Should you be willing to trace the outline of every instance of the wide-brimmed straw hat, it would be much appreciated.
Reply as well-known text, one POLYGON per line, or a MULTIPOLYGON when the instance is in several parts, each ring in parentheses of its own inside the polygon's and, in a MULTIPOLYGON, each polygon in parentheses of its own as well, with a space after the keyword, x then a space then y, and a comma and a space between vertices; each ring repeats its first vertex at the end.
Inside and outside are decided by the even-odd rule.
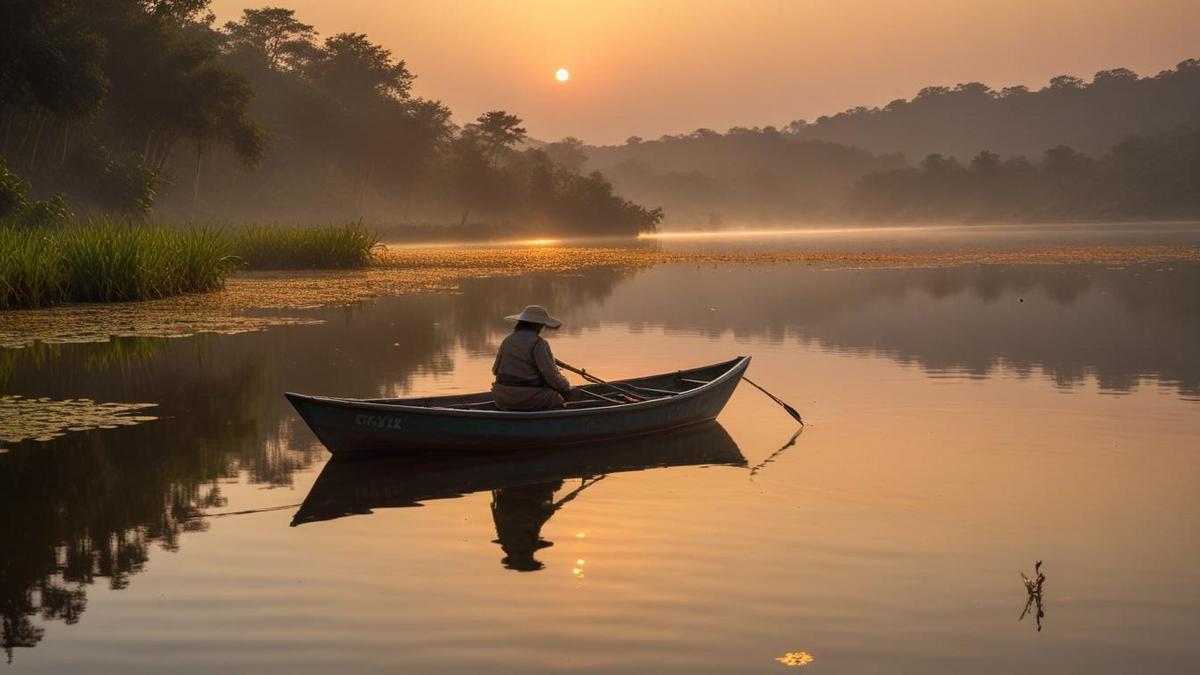
POLYGON ((506 320, 515 322, 522 321, 544 325, 550 328, 557 328, 561 326, 562 322, 550 316, 545 307, 538 305, 527 305, 520 314, 505 317, 506 320))

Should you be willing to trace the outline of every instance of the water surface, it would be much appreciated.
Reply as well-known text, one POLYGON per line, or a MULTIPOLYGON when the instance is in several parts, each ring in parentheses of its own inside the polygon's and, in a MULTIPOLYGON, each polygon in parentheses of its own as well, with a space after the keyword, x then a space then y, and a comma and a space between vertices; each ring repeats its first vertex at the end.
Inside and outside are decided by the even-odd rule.
POLYGON ((1190 672, 1200 668, 1200 527, 1200 442, 1200 265, 980 266, 936 269, 826 269, 795 265, 674 265, 465 280, 457 294, 413 294, 294 314, 323 323, 175 340, 146 337, 0 350, 0 393, 34 399, 156 404, 151 422, 7 444, 0 458, 0 611, 10 672, 328 672, 784 672, 778 657, 804 651, 812 662, 792 668, 824 672, 1190 672), (611 379, 753 355, 750 376, 802 411, 811 425, 784 450, 796 429, 788 417, 755 390, 740 387, 717 424, 669 436, 547 456, 333 462, 282 399, 283 390, 353 396, 429 395, 486 389, 492 355, 507 328, 500 319, 530 301, 548 304, 567 324, 551 338, 557 356, 611 379), (1038 560, 1047 577, 1040 632, 1033 616, 1018 620, 1027 597, 1018 573, 1038 560))

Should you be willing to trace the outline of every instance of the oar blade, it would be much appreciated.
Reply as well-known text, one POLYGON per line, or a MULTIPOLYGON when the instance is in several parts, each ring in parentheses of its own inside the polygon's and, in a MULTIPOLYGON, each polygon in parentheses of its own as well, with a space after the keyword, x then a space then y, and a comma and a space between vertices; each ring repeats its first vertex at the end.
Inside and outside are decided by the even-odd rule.
POLYGON ((743 375, 742 379, 753 386, 771 399, 779 405, 795 420, 804 427, 804 423, 800 415, 795 409, 767 390, 743 375))
POLYGON ((786 412, 802 426, 805 424, 800 414, 793 408, 784 402, 783 407, 786 412))

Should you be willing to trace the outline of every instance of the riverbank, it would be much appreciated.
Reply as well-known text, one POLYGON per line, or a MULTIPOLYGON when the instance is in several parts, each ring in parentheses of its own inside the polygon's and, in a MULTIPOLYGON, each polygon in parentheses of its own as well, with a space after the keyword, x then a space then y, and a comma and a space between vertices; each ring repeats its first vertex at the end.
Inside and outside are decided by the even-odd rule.
POLYGON ((0 309, 34 308, 71 303, 101 303, 146 300, 217 290, 235 270, 320 269, 358 269, 370 265, 377 247, 377 237, 359 225, 308 227, 257 225, 232 227, 176 226, 136 223, 108 218, 53 227, 21 227, 0 225, 0 309))
POLYGON ((346 270, 241 271, 230 275, 219 290, 137 302, 102 304, 76 304, 45 308, 0 311, 0 348, 20 348, 34 343, 103 342, 113 337, 184 337, 201 333, 237 333, 258 331, 274 326, 313 323, 302 311, 330 305, 350 305, 376 297, 423 292, 455 292, 465 279, 526 274, 574 274, 602 267, 626 274, 657 265, 707 265, 716 267, 793 264, 825 269, 942 268, 973 265, 1012 266, 1032 265, 1153 266, 1154 270, 1175 264, 1200 262, 1200 246, 1094 246, 1062 246, 1014 251, 952 251, 917 253, 841 253, 808 251, 744 252, 674 252, 651 248, 598 248, 547 246, 392 248, 376 250, 368 267, 346 270))

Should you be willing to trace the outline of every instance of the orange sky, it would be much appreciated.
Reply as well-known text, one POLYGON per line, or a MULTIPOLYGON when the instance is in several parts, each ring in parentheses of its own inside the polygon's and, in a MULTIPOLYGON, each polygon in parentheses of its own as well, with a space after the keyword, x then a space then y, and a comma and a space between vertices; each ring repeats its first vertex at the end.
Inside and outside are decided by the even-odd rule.
POLYGON ((390 49, 418 75, 416 94, 445 101, 460 122, 488 109, 506 109, 523 117, 532 136, 551 141, 571 134, 593 143, 619 143, 632 133, 648 138, 706 127, 724 131, 729 126, 781 125, 798 118, 810 119, 858 105, 882 105, 895 98, 910 98, 921 86, 978 80, 994 86, 1020 84, 1038 88, 1054 75, 1067 73, 1089 78, 1097 70, 1121 66, 1149 75, 1200 54, 1200 0, 925 0, 905 2, 890 0, 521 0, 514 2, 473 0, 213 0, 219 22, 235 18, 245 6, 286 6, 325 35, 345 31, 363 32, 390 49), (556 68, 569 67, 572 80, 562 85, 553 78, 556 68))

